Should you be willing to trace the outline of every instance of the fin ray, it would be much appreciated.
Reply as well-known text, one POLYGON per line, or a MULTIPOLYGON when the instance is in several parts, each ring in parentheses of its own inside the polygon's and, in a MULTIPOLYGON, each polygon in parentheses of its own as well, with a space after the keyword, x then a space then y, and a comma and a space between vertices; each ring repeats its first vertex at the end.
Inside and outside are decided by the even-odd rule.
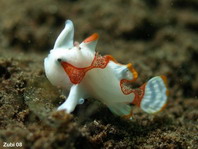
POLYGON ((148 113, 154 113, 159 111, 163 108, 166 103, 167 99, 167 90, 166 86, 165 77, 163 76, 158 76, 151 79, 145 84, 144 95, 141 100, 140 107, 142 110, 148 113))

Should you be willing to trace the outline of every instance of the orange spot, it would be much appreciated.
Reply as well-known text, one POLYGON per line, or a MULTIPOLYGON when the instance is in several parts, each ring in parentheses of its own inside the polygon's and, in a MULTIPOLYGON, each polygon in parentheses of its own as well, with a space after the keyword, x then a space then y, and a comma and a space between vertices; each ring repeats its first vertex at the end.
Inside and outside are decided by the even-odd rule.
POLYGON ((87 38, 82 42, 86 43, 91 42, 97 40, 99 37, 100 36, 96 33, 93 34, 87 38))
POLYGON ((167 90, 166 93, 167 97, 169 94, 168 85, 167 81, 167 77, 162 75, 159 77, 161 77, 165 85, 167 90))
POLYGON ((135 95, 135 99, 134 97, 132 104, 134 104, 138 106, 139 108, 141 103, 141 102, 145 93, 145 88, 146 84, 147 83, 143 84, 140 88, 136 89, 133 91, 135 95))

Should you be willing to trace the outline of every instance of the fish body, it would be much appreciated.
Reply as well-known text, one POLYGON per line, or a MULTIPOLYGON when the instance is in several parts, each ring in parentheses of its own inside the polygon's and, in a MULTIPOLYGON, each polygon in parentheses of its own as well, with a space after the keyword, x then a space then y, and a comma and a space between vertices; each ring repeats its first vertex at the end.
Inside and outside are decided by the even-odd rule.
POLYGON ((45 72, 47 77, 52 84, 64 90, 65 91, 69 91, 68 97, 64 103, 58 107, 58 110, 64 110, 68 113, 71 113, 75 108, 78 103, 83 103, 84 99, 92 97, 99 100, 109 107, 109 108, 114 114, 128 118, 132 118, 132 109, 131 105, 134 104, 140 107, 144 111, 148 113, 154 113, 159 111, 166 105, 167 99, 167 93, 166 76, 158 76, 151 79, 140 87, 135 89, 129 87, 126 85, 133 82, 138 78, 138 74, 131 64, 124 65, 117 62, 113 56, 108 55, 102 56, 95 51, 96 45, 99 37, 97 33, 92 35, 86 39, 80 44, 73 41, 74 29, 72 21, 67 20, 65 26, 65 27, 58 37, 53 48, 48 56, 44 61, 45 72))

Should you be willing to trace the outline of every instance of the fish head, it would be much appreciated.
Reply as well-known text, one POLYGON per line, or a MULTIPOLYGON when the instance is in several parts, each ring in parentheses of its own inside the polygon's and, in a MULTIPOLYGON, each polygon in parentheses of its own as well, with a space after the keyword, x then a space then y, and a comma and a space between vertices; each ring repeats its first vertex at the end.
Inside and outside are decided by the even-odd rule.
POLYGON ((96 33, 85 39, 82 43, 74 42, 74 28, 73 24, 71 20, 67 20, 64 28, 60 34, 55 42, 53 49, 50 51, 49 55, 45 58, 44 63, 45 72, 47 77, 50 81, 50 82, 56 86, 65 86, 61 83, 67 83, 69 82, 68 77, 69 76, 65 77, 67 75, 64 70, 62 63, 66 64, 67 63, 76 67, 80 68, 87 67, 91 64, 94 59, 95 55, 95 50, 97 43, 99 37, 97 33, 96 33), (67 80, 66 82, 62 80, 67 80))

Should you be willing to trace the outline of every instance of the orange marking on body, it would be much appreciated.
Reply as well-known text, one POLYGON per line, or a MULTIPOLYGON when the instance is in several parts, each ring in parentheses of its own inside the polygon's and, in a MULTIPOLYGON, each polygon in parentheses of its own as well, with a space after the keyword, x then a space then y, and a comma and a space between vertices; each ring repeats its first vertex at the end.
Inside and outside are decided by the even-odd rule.
MULTIPOLYGON (((125 95, 127 95, 135 91, 133 90, 135 89, 132 89, 129 87, 125 85, 125 84, 136 81, 138 77, 138 73, 137 72, 133 67, 131 63, 130 63, 126 65, 125 65, 133 75, 133 79, 132 80, 128 80, 124 79, 120 80, 120 87, 122 91, 125 95)), ((110 55, 105 56, 109 58, 108 59, 116 63, 116 64, 123 65, 123 64, 118 63, 114 57, 110 55)))
MULTIPOLYGON (((61 64, 67 74, 70 79, 70 81, 74 84, 79 84, 82 80, 88 71, 95 68, 99 68, 104 69, 110 61, 112 61, 118 64, 123 65, 119 63, 118 63, 114 57, 110 55, 102 56, 96 54, 93 61, 90 66, 82 68, 79 68, 70 64, 66 62, 61 62, 61 64)), ((132 67, 132 63, 131 65, 130 63, 126 65, 129 70, 130 70, 133 75, 133 79, 132 80, 128 80, 124 79, 120 81, 120 85, 122 92, 126 95, 130 94, 130 93, 134 92, 134 89, 130 89, 132 88, 126 86, 125 84, 136 80, 138 76, 138 74, 134 68, 132 67)))
POLYGON ((61 64, 63 67, 65 71, 69 77, 71 82, 74 84, 79 84, 84 77, 86 72, 87 72, 88 69, 90 69, 90 67, 82 68, 78 68, 66 62, 61 62, 61 64))
POLYGON ((61 62, 61 64, 67 74, 70 79, 70 81, 74 84, 79 84, 82 80, 88 71, 95 68, 99 68, 104 69, 107 65, 111 59, 109 56, 101 56, 97 54, 96 54, 93 61, 90 66, 82 68, 80 68, 76 67, 66 62, 61 62))
POLYGON ((106 57, 110 60, 116 63, 117 64, 119 64, 115 58, 111 55, 107 55, 104 57, 106 57))
POLYGON ((99 37, 100 36, 96 33, 93 34, 87 38, 82 42, 86 43, 91 42, 97 40, 99 37))
POLYGON ((141 102, 145 93, 145 89, 146 83, 144 84, 139 88, 134 90, 135 97, 132 103, 133 104, 138 105, 136 106, 140 107, 141 102))
POLYGON ((130 64, 127 64, 128 69, 130 70, 133 75, 133 79, 131 80, 122 79, 120 82, 120 87, 122 91, 125 95, 127 95, 135 91, 135 90, 127 86, 126 84, 136 81, 138 77, 138 73, 136 71, 132 66, 132 64, 128 63, 130 64))
POLYGON ((126 85, 126 84, 131 81, 124 79, 123 78, 120 82, 120 87, 122 91, 125 95, 127 95, 135 91, 134 90, 134 89, 131 88, 126 85))

